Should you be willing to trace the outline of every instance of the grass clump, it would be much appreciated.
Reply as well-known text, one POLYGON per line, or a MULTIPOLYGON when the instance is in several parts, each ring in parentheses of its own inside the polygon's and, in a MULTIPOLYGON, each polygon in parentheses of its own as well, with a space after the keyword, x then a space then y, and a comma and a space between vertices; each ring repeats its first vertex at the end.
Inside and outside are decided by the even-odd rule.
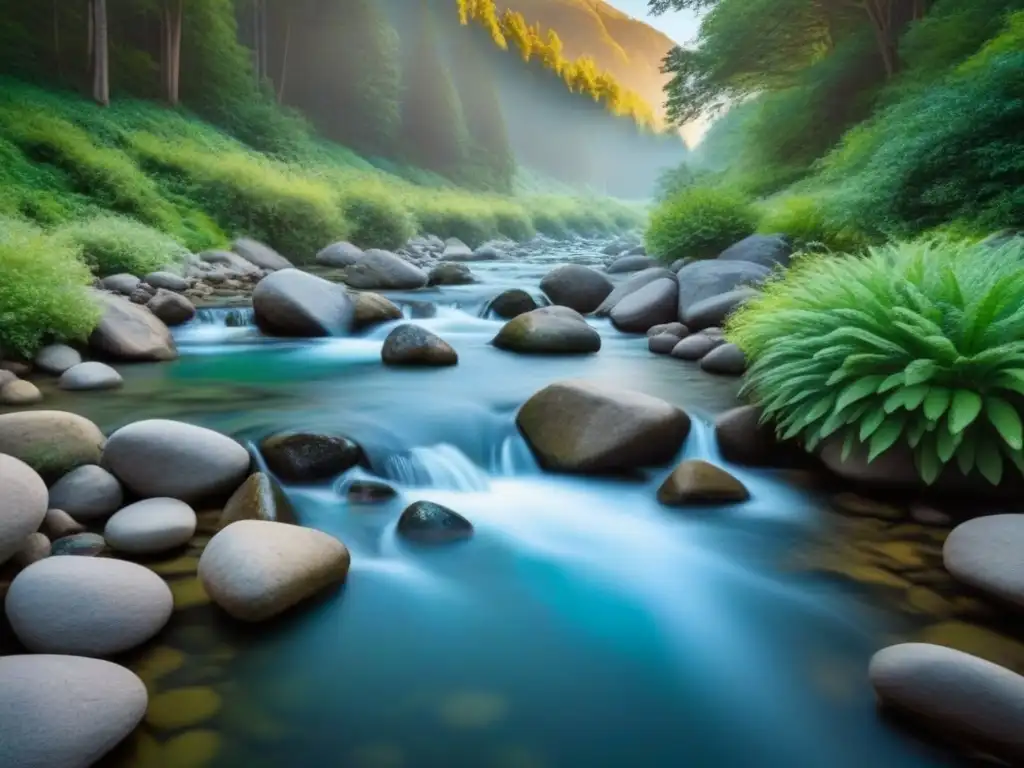
POLYGON ((869 249, 865 256, 813 257, 801 260, 785 275, 767 283, 763 294, 732 316, 726 332, 751 360, 744 389, 784 439, 800 437, 809 451, 825 438, 844 439, 843 456, 864 445, 870 462, 901 441, 911 448, 920 477, 930 485, 953 460, 964 475, 976 470, 992 484, 1000 483, 1007 462, 1023 472, 1021 398, 1024 393, 1024 241, 1017 239, 998 245, 930 238, 869 249))
POLYGON ((856 252, 866 244, 862 235, 851 228, 834 221, 828 214, 826 205, 817 198, 809 195, 788 195, 763 203, 758 232, 765 234, 785 234, 790 238, 796 248, 802 250, 826 249, 835 252, 856 252))
POLYGON ((95 327, 100 317, 100 310, 89 297, 87 288, 92 282, 93 277, 72 246, 48 236, 30 224, 18 220, 2 218, 0 222, 0 311, 0 349, 30 358, 43 343, 51 339, 69 341, 84 341, 95 327))
POLYGON ((644 241, 649 253, 667 263, 683 258, 713 258, 726 248, 754 232, 758 223, 754 206, 742 195, 728 190, 702 187, 696 187, 685 190, 656 207, 652 212, 644 241))
POLYGON ((469 199, 461 200, 459 196, 419 195, 411 203, 421 232, 436 235, 442 238, 456 237, 473 248, 498 235, 497 222, 486 204, 469 199))
POLYGON ((64 225, 55 232, 55 239, 78 251, 87 266, 99 277, 127 273, 141 277, 153 271, 180 263, 189 255, 189 250, 169 236, 127 217, 105 215, 64 225))
POLYGON ((341 206, 344 217, 352 229, 348 240, 362 248, 379 248, 387 250, 394 250, 403 246, 415 234, 416 226, 415 219, 399 202, 382 190, 355 189, 342 195, 341 206))

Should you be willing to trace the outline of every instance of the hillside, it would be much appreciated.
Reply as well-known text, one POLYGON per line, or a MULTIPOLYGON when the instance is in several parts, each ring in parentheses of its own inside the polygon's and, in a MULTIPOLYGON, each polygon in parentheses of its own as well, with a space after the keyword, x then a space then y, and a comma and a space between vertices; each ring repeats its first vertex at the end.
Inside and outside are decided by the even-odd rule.
POLYGON ((634 91, 649 103, 659 117, 664 115, 664 95, 662 89, 668 78, 660 70, 662 60, 675 43, 667 36, 643 22, 626 15, 601 0, 495 0, 499 11, 509 10, 519 12, 532 24, 539 23, 543 28, 554 30, 562 40, 566 57, 571 58, 586 56, 593 58, 600 68, 609 72, 625 87, 634 91))

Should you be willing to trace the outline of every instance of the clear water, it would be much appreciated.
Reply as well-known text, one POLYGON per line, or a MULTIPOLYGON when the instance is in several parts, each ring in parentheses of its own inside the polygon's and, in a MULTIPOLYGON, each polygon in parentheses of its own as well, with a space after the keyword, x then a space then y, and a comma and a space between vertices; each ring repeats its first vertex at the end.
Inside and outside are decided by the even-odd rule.
POLYGON ((515 408, 551 380, 580 377, 648 392, 685 407, 696 420, 683 454, 720 463, 706 419, 735 403, 736 382, 704 375, 696 366, 648 354, 645 342, 597 322, 605 346, 589 358, 531 358, 499 352, 487 344, 501 324, 484 316, 487 301, 504 287, 533 287, 563 252, 531 262, 472 265, 482 284, 392 297, 407 303, 407 314, 451 343, 461 356, 458 367, 434 370, 384 370, 378 359, 387 325, 358 338, 294 341, 263 340, 251 327, 226 327, 213 311, 176 333, 183 357, 175 363, 129 369, 125 393, 103 399, 70 394, 64 406, 91 415, 108 428, 152 414, 185 418, 252 440, 279 429, 337 430, 363 444, 373 466, 330 484, 286 489, 303 523, 337 536, 351 549, 353 565, 345 588, 245 637, 225 674, 224 708, 207 727, 225 736, 213 766, 369 766, 415 768, 704 768, 922 768, 955 763, 880 721, 866 677, 867 659, 901 630, 903 617, 867 603, 835 583, 782 569, 781 563, 820 526, 820 500, 771 472, 728 467, 752 491, 750 502, 722 509, 668 510, 655 503, 655 491, 668 466, 631 481, 566 477, 541 473, 513 424, 515 408), (403 507, 418 498, 441 502, 471 519, 477 531, 469 542, 443 547, 415 546, 397 538, 393 529, 403 507), (348 505, 342 492, 353 475, 390 479, 401 496, 381 506, 348 505))

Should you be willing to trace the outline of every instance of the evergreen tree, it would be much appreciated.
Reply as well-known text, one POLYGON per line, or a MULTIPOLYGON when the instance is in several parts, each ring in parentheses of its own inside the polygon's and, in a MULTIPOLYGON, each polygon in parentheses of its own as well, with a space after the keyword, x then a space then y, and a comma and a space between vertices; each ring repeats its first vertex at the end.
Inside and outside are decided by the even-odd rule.
MULTIPOLYGON (((515 171, 515 162, 500 101, 497 93, 491 61, 474 29, 460 29, 456 31, 453 71, 453 79, 461 104, 468 135, 468 140, 465 177, 498 191, 510 191, 515 171)), ((491 44, 485 41, 486 47, 491 48, 491 44)))
POLYGON ((438 49, 438 36, 429 8, 421 1, 417 10, 419 17, 403 68, 403 90, 401 108, 401 141, 403 153, 412 164, 456 178, 463 164, 466 132, 458 96, 438 49))

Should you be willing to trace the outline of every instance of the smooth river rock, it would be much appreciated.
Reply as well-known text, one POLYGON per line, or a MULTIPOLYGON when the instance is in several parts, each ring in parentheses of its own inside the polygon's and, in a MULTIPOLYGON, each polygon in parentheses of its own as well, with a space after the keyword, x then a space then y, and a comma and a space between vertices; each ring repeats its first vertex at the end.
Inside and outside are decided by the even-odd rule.
POLYGON ((200 558, 198 574, 206 591, 215 603, 236 619, 252 622, 265 620, 279 614, 328 587, 345 581, 350 563, 350 553, 340 541, 321 531, 282 523, 254 520, 243 520, 229 525, 212 538, 200 558))
POLYGON ((151 570, 135 563, 109 558, 55 556, 35 563, 18 574, 10 586, 5 603, 6 614, 15 633, 25 647, 36 653, 56 653, 87 656, 110 656, 135 648, 155 636, 169 620, 173 607, 172 593, 166 583, 151 570))
POLYGON ((51 545, 50 541, 46 535, 39 532, 31 534, 23 543, 21 549, 12 557, 12 562, 19 567, 23 568, 50 556, 51 552, 51 545))
POLYGON ((259 520, 295 524, 296 520, 293 508, 279 486, 267 475, 261 472, 256 472, 251 475, 236 491, 227 502, 218 521, 218 530, 240 520, 259 520))
POLYGON ((432 268, 428 276, 428 286, 453 286, 473 284, 477 281, 467 264, 447 261, 438 264, 432 268))
MULTIPOLYGON (((592 314, 599 317, 608 316, 615 307, 625 298, 651 283, 664 278, 675 280, 675 275, 663 267, 650 267, 634 274, 626 281, 616 286, 593 312, 592 314)), ((672 320, 676 319, 674 314, 672 320)))
POLYGON ((20 459, 37 471, 48 482, 53 482, 78 466, 98 463, 105 443, 105 437, 95 424, 81 416, 63 411, 28 411, 0 415, 0 452, 20 459))
POLYGON ((142 281, 157 289, 163 289, 177 293, 184 293, 189 287, 188 281, 184 278, 171 272, 165 271, 156 271, 145 276, 142 281))
POLYGON ((232 250, 247 261, 263 270, 276 271, 293 267, 293 263, 270 247, 258 241, 248 238, 239 238, 232 243, 232 250))
POLYGON ((0 656, 0 764, 6 768, 90 768, 130 734, 143 719, 148 705, 147 689, 140 678, 124 667, 104 660, 64 655, 41 654, 0 656))
POLYGON ((785 267, 789 265, 792 252, 792 248, 786 237, 780 234, 773 234, 767 235, 755 234, 741 240, 729 247, 718 256, 719 261, 740 261, 751 262, 769 268, 780 266, 785 267))
POLYGON ((196 308, 188 298, 176 292, 159 288, 153 296, 146 302, 146 306, 153 314, 170 327, 181 325, 193 319, 197 312, 196 308))
POLYGON ((402 514, 397 525, 397 532, 405 538, 422 543, 445 543, 469 538, 473 532, 473 527, 469 520, 458 513, 442 505, 427 501, 417 501, 410 505, 402 514))
POLYGON ((955 579, 1024 611, 1024 514, 1002 514, 976 518, 960 524, 948 535, 943 548, 943 559, 946 568, 955 579))
POLYGON ((39 529, 46 515, 47 501, 46 486, 42 479, 30 466, 11 456, 0 454, 0 565, 5 562, 21 549, 28 537, 39 529))
POLYGON ((524 313, 532 311, 539 307, 536 301, 527 291, 520 289, 509 289, 496 296, 490 303, 489 308, 500 318, 508 320, 513 319, 524 313))
POLYGON ((43 400, 42 392, 31 382, 15 378, 0 385, 0 404, 11 406, 24 406, 36 404, 43 400))
POLYGON ((100 355, 117 360, 143 362, 164 361, 177 358, 178 352, 167 326, 150 311, 121 297, 91 289, 90 295, 101 308, 103 315, 90 337, 89 346, 100 355))
POLYGON ((86 530, 85 526, 72 518, 66 511, 59 509, 52 508, 47 510, 41 530, 52 540, 83 532, 86 530))
POLYGON ((123 502, 123 490, 119 481, 108 471, 97 465, 85 465, 75 469, 63 477, 49 489, 49 508, 62 510, 78 521, 91 521, 105 518, 119 509, 123 502))
POLYGON ((666 333, 661 333, 648 338, 648 350, 655 354, 668 355, 681 340, 679 337, 666 333))
POLYGON ((396 366, 449 366, 458 364, 458 356, 455 350, 445 341, 435 334, 418 325, 408 323, 397 326, 389 333, 384 342, 381 353, 384 364, 396 366))
POLYGON ((929 729, 941 740, 962 743, 1008 761, 1012 765, 1020 765, 1024 759, 1024 677, 990 662, 951 648, 923 643, 906 643, 885 648, 874 655, 869 666, 870 680, 882 704, 901 714, 909 715, 913 722, 929 729))
POLYGON ((412 290, 426 286, 428 279, 427 273, 392 252, 376 249, 366 250, 357 263, 348 267, 343 278, 346 284, 353 288, 372 290, 412 290))
POLYGON ((714 374, 734 376, 740 376, 746 371, 747 363, 744 353, 737 345, 730 343, 724 343, 711 350, 700 361, 700 366, 703 370, 714 374))
POLYGON ((127 296, 130 296, 138 287, 141 281, 138 277, 127 273, 120 273, 102 278, 100 284, 103 289, 127 296))
POLYGON ((164 498, 153 498, 137 502, 121 509, 108 520, 104 529, 104 537, 108 545, 115 550, 130 554, 154 554, 181 547, 191 539, 195 532, 197 524, 196 513, 190 506, 176 499, 164 498))
POLYGON ((647 332, 647 337, 652 337, 656 335, 669 335, 681 339, 689 335, 690 331, 687 326, 679 322, 669 322, 651 327, 647 332))
POLYGON ((115 369, 104 363, 93 361, 78 364, 66 370, 61 376, 58 383, 60 389, 68 391, 87 391, 108 390, 120 388, 123 384, 123 378, 115 369))
POLYGON ((747 287, 742 287, 738 289, 704 299, 689 306, 682 319, 689 329, 696 331, 715 326, 724 326, 726 320, 735 310, 751 299, 760 295, 760 291, 747 287))
POLYGON ((330 479, 358 464, 362 457, 362 450, 357 444, 345 437, 306 433, 271 435, 260 442, 260 451, 270 470, 286 482, 312 482, 330 479))
POLYGON ((315 259, 317 263, 323 266, 342 268, 357 264, 364 254, 363 250, 345 240, 330 245, 323 249, 317 254, 315 259))
POLYGON ((767 277, 770 271, 767 267, 744 261, 725 261, 714 259, 693 262, 681 268, 676 275, 679 285, 678 308, 678 319, 689 326, 686 322, 687 313, 691 307, 707 299, 729 292, 746 285, 758 285, 767 277))
POLYGON ((673 506, 732 503, 745 501, 750 497, 747 489, 741 482, 723 469, 703 460, 685 460, 678 465, 657 490, 657 498, 660 503, 673 506))
POLYGON ((794 442, 780 442, 771 423, 761 423, 761 411, 756 405, 744 405, 720 414, 715 421, 715 435, 720 452, 726 461, 747 466, 786 467, 805 463, 809 456, 794 442))
POLYGON ((353 324, 354 329, 358 330, 381 323, 403 318, 401 309, 387 298, 379 294, 371 292, 359 292, 354 295, 355 309, 353 324))
POLYGON ((284 269, 272 273, 258 283, 253 293, 253 307, 256 323, 263 332, 273 335, 300 337, 318 337, 345 334, 353 325, 354 305, 344 288, 314 275, 295 269, 284 269))
POLYGON ((106 551, 107 547, 106 542, 102 535, 89 532, 84 532, 65 536, 53 541, 51 548, 51 555, 57 556, 95 557, 106 551))
POLYGON ((547 274, 540 283, 540 288, 550 299, 553 304, 565 306, 584 314, 595 311, 612 291, 614 286, 604 274, 585 266, 577 264, 568 264, 556 268, 547 274))
POLYGON ((59 375, 68 369, 82 362, 82 358, 78 351, 64 344, 51 344, 40 349, 34 360, 34 366, 38 369, 53 375, 59 375))
POLYGON ((670 353, 672 357, 683 360, 698 361, 714 349, 724 343, 724 339, 713 336, 702 332, 688 336, 677 343, 670 353))
POLYGON ((581 380, 570 380, 549 385, 531 397, 518 412, 516 422, 541 464, 548 470, 585 473, 606 473, 626 471, 667 462, 680 450, 690 430, 690 419, 686 413, 667 402, 635 391, 612 388, 581 380))
POLYGON ((110 437, 103 455, 103 466, 107 468, 129 488, 142 498, 165 497, 176 498, 189 503, 234 492, 248 474, 250 457, 245 448, 232 439, 212 430, 178 421, 155 419, 132 423, 114 432, 110 437))
POLYGON ((588 354, 598 352, 601 347, 601 335, 578 313, 566 307, 555 306, 540 308, 520 315, 506 323, 491 342, 495 347, 508 351, 537 354, 588 354))
POLYGON ((441 257, 444 260, 450 261, 467 260, 473 260, 474 256, 474 252, 471 248, 458 238, 448 238, 445 242, 445 247, 441 257))
POLYGON ((610 312, 612 323, 619 330, 629 333, 646 333, 648 329, 656 325, 672 322, 676 315, 678 286, 675 280, 670 278, 661 278, 650 283, 623 298, 610 312))
POLYGON ((640 271, 652 267, 656 265, 655 261, 645 255, 626 255, 621 256, 610 263, 606 268, 606 272, 610 274, 615 274, 640 271))

